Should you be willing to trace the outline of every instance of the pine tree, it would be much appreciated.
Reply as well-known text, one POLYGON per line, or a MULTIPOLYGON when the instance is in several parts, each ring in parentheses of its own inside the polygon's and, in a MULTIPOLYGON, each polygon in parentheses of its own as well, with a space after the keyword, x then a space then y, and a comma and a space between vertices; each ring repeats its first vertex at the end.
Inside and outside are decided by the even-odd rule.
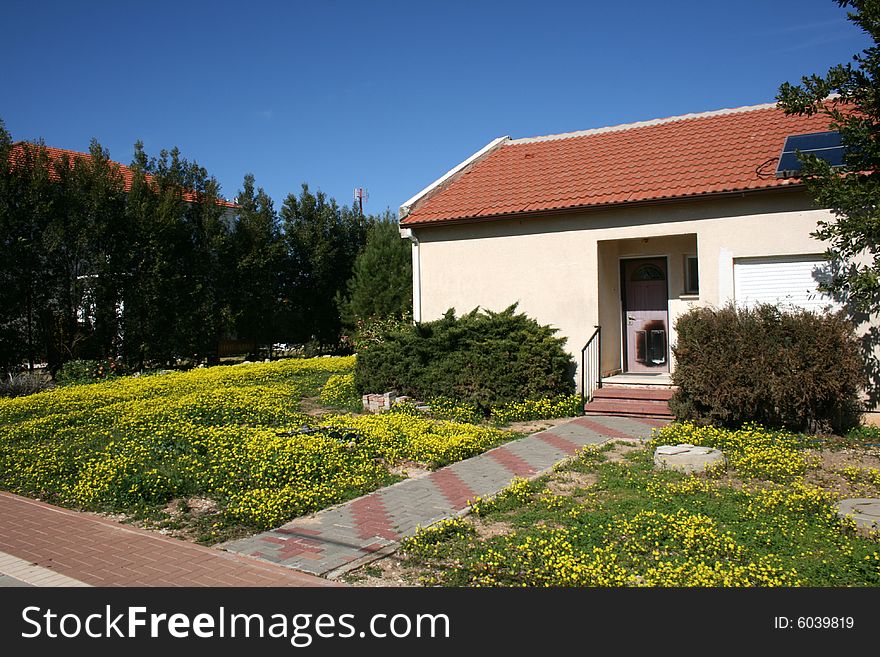
POLYGON ((333 199, 328 199, 323 192, 311 193, 307 184, 303 184, 300 196, 288 195, 281 210, 281 214, 287 257, 284 298, 289 300, 285 330, 286 340, 293 342, 316 342, 326 345, 335 344, 339 339, 341 324, 336 298, 350 276, 354 261, 365 240, 367 222, 361 214, 346 207, 340 208, 333 199))
POLYGON ((256 189, 253 175, 247 174, 244 179, 243 186, 236 200, 238 208, 234 232, 235 284, 231 298, 233 323, 238 337, 253 339, 259 344, 271 344, 276 341, 280 311, 280 281, 284 266, 283 249, 277 215, 272 200, 262 188, 256 189))
POLYGON ((401 239, 398 224, 392 213, 386 212, 383 216, 376 218, 369 228, 364 249, 357 257, 354 263, 352 276, 347 283, 347 294, 340 302, 341 315, 347 325, 352 326, 359 320, 367 320, 373 318, 403 318, 411 312, 412 298, 412 274, 411 251, 409 241, 401 239))

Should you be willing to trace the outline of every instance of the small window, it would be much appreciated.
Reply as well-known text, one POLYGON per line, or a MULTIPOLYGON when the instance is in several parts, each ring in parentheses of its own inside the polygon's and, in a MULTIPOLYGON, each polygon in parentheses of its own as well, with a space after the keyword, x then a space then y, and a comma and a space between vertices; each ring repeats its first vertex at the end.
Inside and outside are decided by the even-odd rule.
POLYGON ((685 257, 685 294, 699 294, 699 278, 698 259, 696 255, 689 255, 685 257))
POLYGON ((631 276, 631 281, 637 282, 646 281, 659 281, 666 280, 662 270, 654 264, 645 264, 636 269, 631 276))

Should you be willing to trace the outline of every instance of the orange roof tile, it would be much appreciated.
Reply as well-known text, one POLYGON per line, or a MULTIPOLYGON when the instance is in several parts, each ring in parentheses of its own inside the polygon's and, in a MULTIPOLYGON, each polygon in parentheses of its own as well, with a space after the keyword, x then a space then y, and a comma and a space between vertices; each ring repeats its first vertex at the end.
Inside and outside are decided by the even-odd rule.
POLYGON ((809 117, 788 115, 770 104, 690 115, 560 135, 505 141, 414 202, 400 224, 406 226, 640 202, 695 197, 721 193, 778 188, 801 183, 796 179, 776 179, 774 169, 787 135, 826 131, 830 120, 822 114, 809 117))
MULTIPOLYGON (((84 153, 76 151, 46 146, 42 146, 47 153, 49 159, 54 162, 66 157, 72 161, 77 158, 86 158, 91 157, 89 153, 84 153)), ((134 173, 130 167, 111 160, 111 164, 116 167, 123 178, 125 192, 130 191, 132 184, 134 173)), ((17 142, 13 144, 10 159, 13 162, 21 158, 23 145, 28 142, 17 142)), ((196 200, 196 193, 187 190, 182 196, 185 201, 192 202, 196 200)), ((229 208, 234 208, 238 207, 236 203, 221 198, 218 202, 219 205, 229 208)), ((146 179, 152 183, 153 177, 147 174, 146 179)))

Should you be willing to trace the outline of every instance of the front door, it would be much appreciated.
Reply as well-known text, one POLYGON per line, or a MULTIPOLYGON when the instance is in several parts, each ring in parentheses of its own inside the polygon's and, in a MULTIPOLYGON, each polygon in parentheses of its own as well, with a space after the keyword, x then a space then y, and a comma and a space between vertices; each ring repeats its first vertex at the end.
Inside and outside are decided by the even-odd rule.
POLYGON ((665 258, 625 260, 622 268, 626 354, 626 370, 630 372, 653 373, 668 372, 668 310, 667 263, 665 258))

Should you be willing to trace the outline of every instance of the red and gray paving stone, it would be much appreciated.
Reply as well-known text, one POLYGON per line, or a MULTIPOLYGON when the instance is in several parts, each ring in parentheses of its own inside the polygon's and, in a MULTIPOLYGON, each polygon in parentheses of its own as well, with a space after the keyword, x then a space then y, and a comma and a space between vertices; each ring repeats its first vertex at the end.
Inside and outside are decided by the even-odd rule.
POLYGON ((232 587, 333 586, 333 582, 277 565, 175 539, 115 522, 97 515, 65 509, 0 491, 0 586, 165 586, 169 587, 220 586, 232 587))
POLYGON ((437 470, 427 475, 403 481, 346 503, 288 523, 277 529, 225 544, 224 549, 311 574, 331 577, 393 550, 403 538, 442 519, 466 513, 468 500, 494 495, 510 484, 513 477, 532 477, 548 471, 557 463, 586 445, 596 445, 617 439, 643 439, 650 436, 651 429, 665 425, 667 421, 639 418, 592 416, 583 417, 496 448, 485 453, 437 470))

